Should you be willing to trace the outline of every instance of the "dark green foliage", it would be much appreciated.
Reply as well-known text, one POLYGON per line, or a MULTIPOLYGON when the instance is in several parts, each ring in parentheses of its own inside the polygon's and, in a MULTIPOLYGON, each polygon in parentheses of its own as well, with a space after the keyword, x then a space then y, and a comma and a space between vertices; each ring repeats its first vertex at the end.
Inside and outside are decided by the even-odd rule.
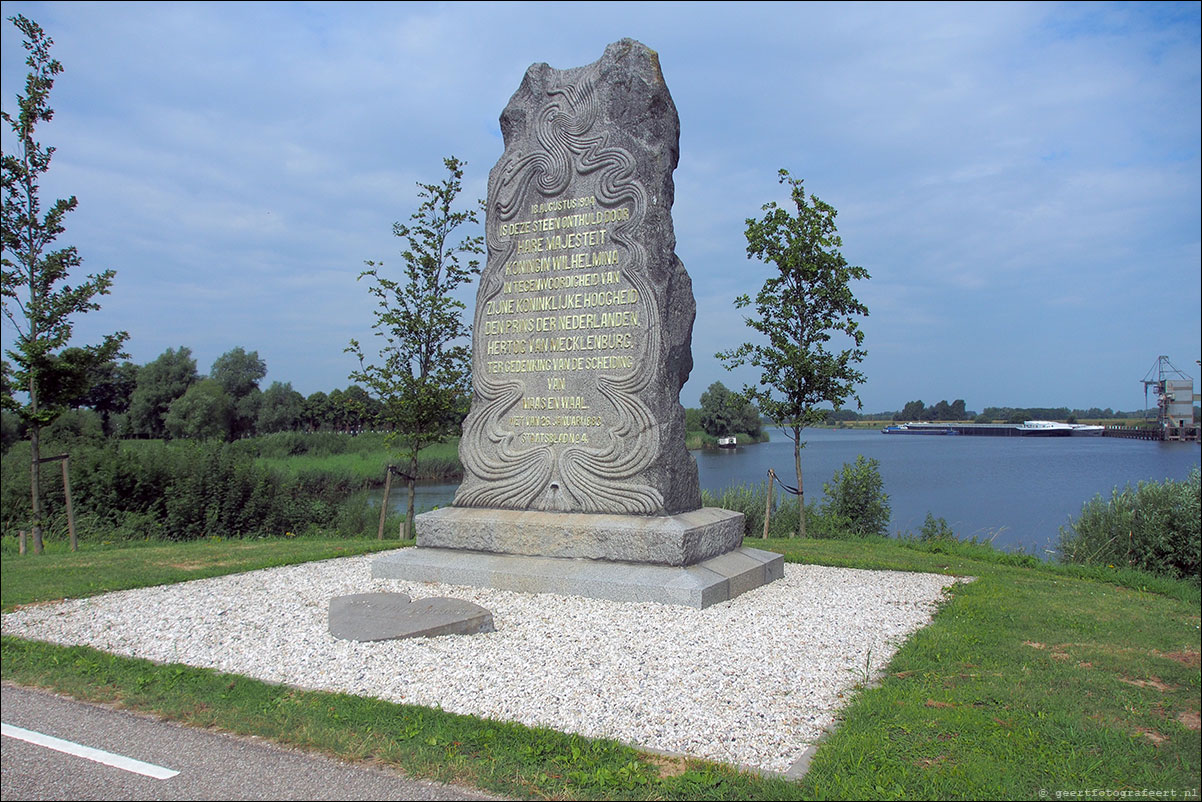
POLYGON ((258 356, 257 350, 247 353, 240 345, 218 357, 214 362, 210 371, 210 378, 218 382, 231 398, 240 399, 258 388, 258 383, 267 373, 266 363, 258 356))
POLYGON ((762 429, 762 421, 753 404, 744 397, 728 389, 720 382, 714 382, 700 397, 701 408, 698 421, 705 432, 713 437, 721 437, 741 433, 745 433, 754 439, 760 436, 762 429))
MULTIPOLYGON (((767 481, 752 485, 739 485, 726 488, 719 495, 702 490, 702 504, 743 513, 744 517, 744 536, 750 538, 762 538, 768 488, 767 481)), ((768 537, 773 538, 791 537, 796 531, 799 519, 798 498, 774 486, 768 537)), ((844 539, 854 535, 850 521, 836 514, 828 513, 812 503, 806 511, 808 526, 807 533, 809 537, 828 539, 844 539)))
POLYGON ((101 415, 103 431, 109 436, 125 434, 114 425, 114 418, 128 411, 133 393, 137 383, 138 367, 131 362, 126 361, 119 364, 115 361, 109 361, 95 366, 89 376, 89 390, 82 400, 83 405, 91 408, 101 415))
POLYGON ((231 400, 231 406, 227 434, 231 440, 252 434, 258 417, 261 398, 258 383, 266 374, 268 368, 256 351, 247 352, 240 346, 232 349, 216 359, 211 367, 210 379, 217 382, 231 400))
POLYGON ((276 381, 263 393, 255 428, 258 434, 266 434, 299 430, 304 416, 305 398, 292 389, 291 383, 283 383, 276 381))
POLYGON ((235 402, 215 379, 205 379, 190 386, 183 396, 172 402, 163 421, 165 434, 171 438, 200 440, 215 439, 229 439, 234 419, 235 402))
MULTIPOLYGON (((207 537, 273 536, 319 529, 349 536, 375 531, 379 512, 364 495, 354 495, 364 484, 353 479, 334 480, 324 475, 284 475, 257 465, 252 454, 240 444, 184 441, 102 441, 94 444, 77 440, 65 443, 51 443, 47 450, 70 451, 73 503, 81 538, 85 540, 189 540, 207 537)), ((0 525, 6 534, 29 525, 28 480, 19 466, 29 447, 19 443, 3 461, 3 486, 0 490, 0 525)), ((42 478, 41 489, 49 510, 57 514, 48 518, 52 528, 62 526, 63 499, 61 481, 55 472, 42 478)))
POLYGON ((96 444, 103 442, 105 438, 101 416, 92 410, 82 409, 74 409, 66 412, 54 421, 45 431, 46 441, 50 443, 81 441, 96 444))
POLYGON ((21 439, 23 434, 19 417, 12 411, 5 409, 0 411, 0 453, 6 453, 10 447, 21 439))
POLYGON ((194 359, 189 348, 181 346, 178 350, 169 348, 155 360, 144 365, 138 370, 136 385, 130 400, 128 423, 132 434, 140 437, 161 438, 165 433, 165 418, 173 402, 183 396, 191 385, 199 380, 194 359))
POLYGON ((944 517, 935 518, 932 513, 928 512, 918 535, 918 539, 923 542, 942 541, 955 541, 959 539, 944 517))
POLYGON ((949 404, 946 400, 942 400, 930 407, 926 407, 923 401, 919 400, 908 402, 901 411, 894 416, 894 420, 903 421, 964 421, 974 416, 966 410, 966 402, 960 398, 949 404))
POLYGON ((1200 532, 1200 510, 1201 502, 1199 468, 1194 468, 1185 481, 1142 482, 1135 488, 1115 489, 1108 500, 1099 495, 1085 504, 1079 518, 1060 530, 1059 555, 1062 562, 1092 565, 1126 566, 1164 575, 1198 582, 1202 547, 1200 532))
POLYGON ((890 507, 888 497, 883 491, 883 482, 879 470, 879 461, 859 455, 854 464, 845 464, 824 487, 825 500, 822 508, 825 514, 847 520, 852 532, 858 535, 887 535, 890 516, 890 507))
POLYGON ((351 452, 371 451, 382 447, 382 436, 367 436, 355 437, 331 431, 309 433, 291 432, 279 432, 241 441, 233 446, 237 450, 257 457, 279 459, 295 456, 307 455, 317 457, 323 457, 351 452))
MULTIPOLYGON (((720 494, 713 494, 706 490, 702 490, 702 506, 707 507, 715 507, 742 513, 744 517, 744 536, 757 538, 762 537, 764 517, 767 497, 767 481, 752 485, 742 484, 725 488, 720 494)), ((770 536, 788 536, 788 530, 781 530, 779 523, 781 516, 778 510, 778 499, 773 499, 773 525, 770 530, 770 536)), ((791 519, 795 522, 795 512, 791 519)))

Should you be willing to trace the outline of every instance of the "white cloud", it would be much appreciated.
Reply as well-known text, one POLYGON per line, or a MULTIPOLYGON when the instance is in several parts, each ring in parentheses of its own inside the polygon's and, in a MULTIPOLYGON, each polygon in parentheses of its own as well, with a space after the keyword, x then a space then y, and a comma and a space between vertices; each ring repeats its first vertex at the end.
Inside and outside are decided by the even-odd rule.
MULTIPOLYGON (((719 377, 732 387, 747 379, 725 373, 711 354, 747 336, 732 301, 763 268, 746 259, 742 222, 769 199, 787 200, 775 172, 785 166, 837 209, 847 257, 874 275, 859 291, 869 305, 866 407, 892 408, 946 385, 948 398, 1003 392, 1043 397, 1059 362, 1085 366, 1060 404, 1132 407, 1130 378, 1100 344, 1119 338, 1135 352, 1196 354, 1199 347, 1199 12, 1196 4, 1157 6, 1050 4, 699 4, 610 4, 604 17, 592 6, 509 4, 77 4, 5 2, 4 17, 23 12, 46 27, 66 68, 51 97, 58 114, 43 138, 60 148, 45 192, 80 196, 66 236, 94 268, 117 267, 115 293, 78 329, 80 336, 127 327, 136 360, 147 361, 169 346, 189 345, 209 361, 234 344, 261 351, 276 378, 307 392, 345 384, 345 340, 368 333, 372 316, 365 288, 354 280, 365 258, 398 261, 391 225, 413 210, 415 181, 434 179, 450 152, 469 162, 463 198, 483 197, 488 170, 501 151, 496 118, 531 62, 573 67, 598 58, 606 43, 631 34, 657 50, 681 117, 682 137, 675 212, 678 252, 693 277, 701 322, 695 336, 695 395, 719 377), (1166 307, 1157 286, 1168 285, 1180 303, 1166 307)), ((4 23, 2 93, 7 111, 24 75, 18 34, 4 23)), ((983 396, 969 406, 1003 401, 983 396)))

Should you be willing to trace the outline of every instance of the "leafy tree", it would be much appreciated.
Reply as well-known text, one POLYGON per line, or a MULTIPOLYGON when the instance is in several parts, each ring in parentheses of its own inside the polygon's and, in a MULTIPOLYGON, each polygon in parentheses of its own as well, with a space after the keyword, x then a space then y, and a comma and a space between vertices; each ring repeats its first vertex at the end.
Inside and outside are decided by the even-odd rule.
POLYGON ((210 378, 218 381, 234 404, 229 438, 236 439, 253 433, 259 410, 260 401, 258 383, 267 374, 267 367, 256 351, 247 352, 239 345, 217 358, 211 367, 210 378))
POLYGON ((733 404, 730 399, 733 393, 720 382, 714 382, 701 396, 701 425, 704 431, 714 437, 722 437, 730 435, 733 431, 733 404))
POLYGON ((16 414, 8 409, 2 409, 0 412, 0 453, 6 452, 15 443, 22 439, 22 435, 19 418, 16 414))
POLYGON ((378 400, 371 397, 365 389, 357 385, 351 385, 343 393, 343 419, 349 433, 358 434, 373 421, 382 408, 382 404, 378 400))
POLYGON ((348 418, 348 409, 344 391, 335 387, 327 397, 324 411, 326 424, 330 426, 333 431, 345 433, 349 431, 348 418))
POLYGON ((90 276, 73 286, 66 283, 70 272, 83 263, 74 247, 48 251, 55 239, 65 231, 64 217, 77 206, 77 198, 58 199, 43 215, 40 196, 39 178, 49 170, 55 148, 44 146, 34 138, 37 124, 51 121, 54 111, 47 105, 55 77, 63 70, 61 64, 49 55, 53 40, 35 23, 20 15, 9 18, 25 37, 23 44, 29 55, 25 63, 32 69, 26 79, 24 95, 17 95, 18 112, 15 119, 4 111, 0 116, 11 128, 17 143, 15 152, 2 154, 1 165, 3 193, 2 234, 2 283, 3 313, 17 334, 6 353, 12 359, 11 378, 28 397, 24 405, 5 393, 3 403, 26 423, 31 445, 31 523, 34 552, 42 552, 42 515, 39 478, 40 432, 66 410, 72 394, 87 388, 64 386, 64 377, 78 378, 89 366, 106 362, 119 355, 127 335, 124 331, 105 336, 99 345, 81 347, 65 358, 64 352, 73 332, 72 316, 100 308, 95 298, 108 293, 116 272, 110 269, 90 276))
POLYGON ((321 391, 317 391, 305 398, 303 414, 303 418, 305 425, 310 432, 317 431, 327 424, 329 400, 327 394, 321 391))
MULTIPOLYGON (((842 244, 835 225, 836 209, 812 195, 807 196, 801 179, 792 178, 786 169, 779 171, 780 182, 789 185, 796 216, 772 202, 765 205, 762 219, 746 219, 747 254, 773 265, 777 271, 766 279, 754 302, 755 317, 745 318, 747 325, 764 337, 767 342, 747 343, 717 355, 730 369, 747 363, 761 370, 759 386, 745 386, 742 392, 793 440, 795 469, 800 508, 798 536, 805 537, 804 492, 801 457, 801 432, 808 424, 821 422, 827 413, 817 405, 828 401, 838 410, 852 397, 861 406, 853 387, 865 378, 853 366, 864 359, 863 334, 855 317, 868 315, 868 308, 853 297, 850 281, 870 278, 865 268, 849 265, 840 252, 842 244), (853 347, 832 351, 826 347, 836 332, 851 338, 853 347)), ((746 293, 735 300, 737 309, 752 306, 752 299, 746 293)))
POLYGON ((246 395, 234 401, 229 437, 231 440, 254 435, 258 418, 261 410, 263 393, 256 386, 246 395))
POLYGON ((230 435, 234 413, 234 402, 218 380, 205 379, 190 385, 183 396, 173 401, 163 421, 165 433, 172 438, 201 440, 218 438, 225 439, 230 435))
POLYGON ((845 464, 824 487, 825 502, 823 512, 829 515, 836 515, 850 523, 853 533, 860 535, 887 535, 890 516, 890 506, 887 494, 883 493, 883 481, 879 471, 880 465, 877 459, 867 459, 861 454, 854 464, 845 464))
POLYGON ((305 398, 293 389, 290 383, 283 383, 276 381, 262 395, 262 399, 255 427, 258 433, 265 434, 297 430, 301 425, 305 411, 305 398))
POLYGON ((268 373, 265 361, 259 358, 257 351, 247 352, 240 346, 232 349, 216 359, 211 368, 210 377, 218 382, 232 399, 240 399, 258 388, 258 382, 268 373))
POLYGON ((924 419, 926 414, 924 401, 919 400, 907 402, 896 419, 903 421, 920 421, 924 419))
POLYGON ((119 364, 115 361, 109 361, 95 366, 89 374, 89 389, 82 400, 84 404, 100 414, 104 433, 108 436, 114 435, 114 417, 122 414, 128 411, 137 382, 138 366, 127 360, 119 364))
POLYGON ((840 409, 838 410, 824 410, 825 414, 825 422, 829 424, 832 423, 847 422, 860 420, 862 416, 854 410, 848 409, 840 409))
POLYGON ((702 429, 711 436, 722 437, 737 433, 745 433, 755 437, 759 437, 762 427, 759 415, 752 404, 743 396, 730 390, 720 382, 714 382, 701 397, 700 423, 702 429))
POLYGON ((381 339, 377 363, 370 364, 358 340, 352 340, 347 350, 359 358, 360 368, 349 377, 363 383, 382 403, 381 420, 393 428, 388 437, 408 461, 406 480, 408 492, 406 528, 412 528, 418 451, 456 432, 466 398, 470 395, 470 350, 466 342, 470 330, 462 319, 463 303, 452 294, 480 272, 479 260, 472 259, 461 265, 460 256, 483 253, 483 237, 470 235, 456 240, 460 227, 479 222, 475 210, 456 210, 453 206, 461 189, 463 163, 451 156, 443 160, 448 176, 439 184, 418 184, 419 208, 410 217, 411 225, 394 223, 394 235, 406 240, 409 246, 402 252, 404 280, 399 281, 383 277, 372 260, 358 278, 371 280, 370 294, 377 299, 375 335, 381 339))
POLYGON ((196 370, 196 363, 187 347, 182 346, 177 350, 170 348, 153 361, 142 366, 138 371, 136 387, 131 397, 129 412, 129 424, 134 434, 151 438, 162 438, 165 433, 164 419, 173 401, 183 396, 189 387, 199 379, 196 370))
POLYGON ((104 435, 101 417, 98 413, 87 409, 70 409, 56 419, 45 431, 45 441, 62 445, 77 444, 83 441, 89 441, 95 444, 104 441, 104 435))

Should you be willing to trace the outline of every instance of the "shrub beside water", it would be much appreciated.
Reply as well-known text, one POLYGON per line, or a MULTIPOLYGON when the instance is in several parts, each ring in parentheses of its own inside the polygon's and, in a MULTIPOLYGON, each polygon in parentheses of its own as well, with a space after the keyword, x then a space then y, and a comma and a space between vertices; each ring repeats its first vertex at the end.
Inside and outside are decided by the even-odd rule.
POLYGON ((852 533, 861 536, 887 536, 891 510, 888 495, 884 493, 879 461, 859 455, 854 464, 845 463, 824 486, 825 500, 823 506, 823 513, 848 521, 852 533))
POLYGON ((1112 490, 1109 500, 1099 495, 1085 504, 1079 517, 1060 529, 1059 553, 1061 562, 1094 565, 1130 567, 1163 575, 1199 582, 1201 542, 1200 510, 1201 502, 1199 468, 1194 468, 1185 481, 1141 482, 1138 486, 1112 490))
MULTIPOLYGON (((753 485, 739 485, 726 488, 718 494, 702 490, 702 505, 709 507, 717 507, 742 513, 744 517, 744 536, 748 538, 762 538, 764 533, 764 518, 768 493, 768 481, 753 485)), ((774 489, 768 533, 769 538, 793 538, 797 533, 799 504, 796 496, 774 489)), ((806 506, 807 535, 811 538, 832 539, 848 537, 853 530, 848 519, 828 513, 815 502, 806 506)))

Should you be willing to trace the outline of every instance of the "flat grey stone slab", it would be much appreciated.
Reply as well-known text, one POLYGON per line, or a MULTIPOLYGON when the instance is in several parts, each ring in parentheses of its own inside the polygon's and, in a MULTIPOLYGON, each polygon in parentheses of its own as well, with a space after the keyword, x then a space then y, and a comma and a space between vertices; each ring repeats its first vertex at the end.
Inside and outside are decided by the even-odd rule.
POLYGON ((456 634, 473 634, 494 631, 492 615, 487 609, 468 601, 442 597, 425 598, 413 602, 406 594, 385 592, 346 595, 332 598, 329 605, 329 632, 336 638, 359 641, 371 641, 456 634))
POLYGON ((380 556, 373 561, 372 577, 476 586, 534 593, 553 593, 628 602, 647 602, 703 608, 729 599, 783 577, 783 556, 775 553, 744 547, 690 566, 671 566, 579 559, 495 554, 446 549, 416 547, 380 556))
POLYGON ((448 507, 416 516, 417 546, 425 548, 462 549, 503 554, 599 560, 681 566, 696 564, 738 548, 743 538, 743 514, 719 508, 703 508, 670 516, 650 516, 529 511, 459 507, 448 507))

